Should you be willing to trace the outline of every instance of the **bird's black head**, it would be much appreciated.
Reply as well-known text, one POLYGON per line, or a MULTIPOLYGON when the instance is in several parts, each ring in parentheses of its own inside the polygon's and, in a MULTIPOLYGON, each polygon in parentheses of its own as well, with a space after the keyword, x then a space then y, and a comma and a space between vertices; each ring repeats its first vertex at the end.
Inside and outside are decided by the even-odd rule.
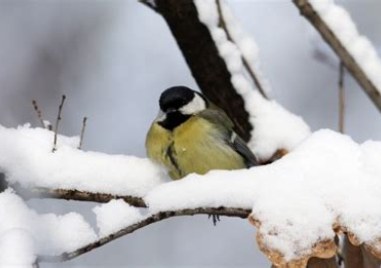
POLYGON ((166 89, 161 95, 159 102, 161 113, 157 119, 160 125, 170 130, 172 130, 176 127, 184 122, 193 115, 207 108, 207 100, 199 93, 187 87, 183 86, 177 86, 166 89))

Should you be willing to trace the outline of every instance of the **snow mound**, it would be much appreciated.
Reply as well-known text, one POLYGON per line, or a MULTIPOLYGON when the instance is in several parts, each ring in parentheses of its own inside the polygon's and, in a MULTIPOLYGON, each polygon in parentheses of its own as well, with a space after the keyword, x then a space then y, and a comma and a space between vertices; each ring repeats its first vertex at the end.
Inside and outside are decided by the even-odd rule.
POLYGON ((341 226, 351 233, 362 243, 371 244, 381 237, 381 170, 381 142, 372 141, 359 145, 346 136, 330 130, 320 130, 313 134, 292 152, 270 165, 255 167, 248 170, 224 171, 213 170, 204 176, 192 174, 181 180, 161 185, 149 192, 145 199, 152 213, 163 211, 202 207, 235 207, 252 209, 252 218, 259 223, 258 235, 267 248, 279 253, 287 261, 301 258, 310 254, 313 247, 319 242, 330 241, 334 238, 333 226, 341 226))
POLYGON ((122 155, 112 155, 96 152, 87 152, 77 149, 79 139, 58 135, 57 151, 52 154, 53 132, 40 128, 32 128, 28 125, 22 126, 16 129, 0 126, 0 171, 6 174, 7 181, 11 183, 19 183, 27 188, 35 186, 56 189, 74 189, 82 191, 107 193, 118 195, 144 196, 146 192, 166 180, 165 172, 159 167, 148 159, 122 155))

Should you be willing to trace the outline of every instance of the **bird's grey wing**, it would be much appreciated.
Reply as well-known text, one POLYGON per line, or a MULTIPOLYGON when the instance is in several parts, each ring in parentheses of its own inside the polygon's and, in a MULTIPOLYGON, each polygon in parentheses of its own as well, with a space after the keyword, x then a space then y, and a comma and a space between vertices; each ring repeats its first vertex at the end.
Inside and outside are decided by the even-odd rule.
POLYGON ((223 136, 225 142, 230 146, 239 154, 243 157, 246 166, 249 167, 258 165, 258 163, 255 156, 250 149, 246 145, 245 141, 234 132, 233 127, 234 125, 230 119, 225 112, 219 109, 207 109, 198 114, 199 116, 207 120, 215 125, 219 129, 223 136))
POLYGON ((232 140, 232 145, 235 150, 243 157, 245 161, 245 165, 248 167, 250 167, 258 165, 258 164, 257 160, 255 156, 252 152, 247 146, 245 142, 234 132, 233 132, 231 137, 233 141, 232 140))

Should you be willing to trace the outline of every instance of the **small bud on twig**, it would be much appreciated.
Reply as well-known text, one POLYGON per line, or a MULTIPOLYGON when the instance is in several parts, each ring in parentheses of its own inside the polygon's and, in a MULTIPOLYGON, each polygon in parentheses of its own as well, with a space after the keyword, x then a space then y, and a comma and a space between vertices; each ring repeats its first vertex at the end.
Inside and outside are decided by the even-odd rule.
POLYGON ((44 122, 43 118, 42 117, 42 113, 38 106, 37 102, 36 100, 32 100, 32 104, 35 111, 36 111, 37 115, 42 127, 45 128, 46 128, 44 122))

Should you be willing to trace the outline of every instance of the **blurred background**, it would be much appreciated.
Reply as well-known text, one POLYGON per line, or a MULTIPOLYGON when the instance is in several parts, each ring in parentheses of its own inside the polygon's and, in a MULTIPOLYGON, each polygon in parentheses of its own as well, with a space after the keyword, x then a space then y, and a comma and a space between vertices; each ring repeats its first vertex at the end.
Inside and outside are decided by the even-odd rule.
MULTIPOLYGON (((61 133, 68 135, 79 135, 83 116, 89 117, 84 142, 84 149, 115 154, 129 154, 145 157, 144 141, 146 132, 158 109, 157 100, 162 90, 173 85, 184 85, 198 89, 180 52, 163 18, 135 0, 64 0, 56 1, 0 0, 0 124, 11 128, 30 121, 34 126, 40 126, 32 107, 32 98, 37 100, 45 118, 54 122, 61 96, 66 93, 67 101, 64 108, 61 133)), ((228 3, 246 31, 254 37, 260 49, 263 72, 269 80, 273 89, 272 97, 292 112, 302 116, 313 130, 324 128, 337 129, 338 107, 338 62, 308 23, 289 0, 267 1, 234 0, 228 3), (328 60, 323 61, 315 54, 322 51, 328 55, 328 60)), ((41 263, 41 267, 117 267, 126 266, 133 267, 148 266, 155 267, 182 266, 235 267, 239 266, 268 267, 268 263, 256 247, 255 230, 246 220, 224 218, 215 228, 205 215, 167 220, 145 228, 102 247, 72 261, 58 264, 41 263)), ((380 113, 348 74, 345 79, 346 95, 346 133, 358 142, 381 138, 380 113)), ((381 46, 381 1, 338 1, 347 8, 362 34, 366 35, 376 46, 381 46)), ((93 225, 95 221, 91 208, 97 204, 51 200, 31 200, 28 204, 40 213, 66 213, 72 211, 80 211, 93 225)))

